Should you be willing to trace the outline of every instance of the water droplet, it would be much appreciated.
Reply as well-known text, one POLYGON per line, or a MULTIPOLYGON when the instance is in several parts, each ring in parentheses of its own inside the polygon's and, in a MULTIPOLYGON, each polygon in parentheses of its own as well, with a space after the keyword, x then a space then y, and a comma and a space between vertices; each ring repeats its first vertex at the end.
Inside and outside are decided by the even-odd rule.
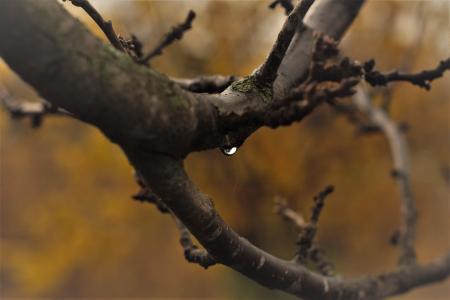
POLYGON ((238 147, 232 146, 230 147, 222 147, 221 149, 222 153, 228 156, 230 156, 234 155, 237 151, 238 147))

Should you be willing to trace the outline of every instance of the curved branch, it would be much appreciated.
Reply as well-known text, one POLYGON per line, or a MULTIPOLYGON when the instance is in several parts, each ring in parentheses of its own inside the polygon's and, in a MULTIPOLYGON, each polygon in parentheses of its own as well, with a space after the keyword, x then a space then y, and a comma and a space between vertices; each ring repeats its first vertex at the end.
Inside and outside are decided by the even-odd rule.
POLYGON ((393 272, 355 279, 348 280, 326 277, 310 271, 303 266, 290 261, 280 259, 258 248, 232 230, 223 220, 214 208, 214 204, 210 198, 199 191, 185 172, 181 161, 162 155, 143 152, 133 148, 126 148, 125 151, 132 164, 137 168, 148 184, 153 187, 155 192, 163 198, 166 204, 197 239, 217 262, 226 265, 268 288, 281 290, 306 299, 321 300, 349 300, 378 299, 402 293, 412 288, 447 278, 450 274, 450 253, 445 257, 427 265, 413 265, 405 267, 393 272))
POLYGON ((400 246, 402 250, 402 254, 400 258, 400 264, 411 264, 415 262, 416 256, 414 246, 416 231, 416 221, 417 215, 410 179, 410 169, 409 154, 407 142, 398 125, 390 119, 386 113, 382 110, 373 106, 370 99, 361 87, 357 87, 357 92, 353 98, 353 102, 359 110, 365 113, 368 117, 371 123, 378 127, 385 134, 391 150, 394 167, 393 174, 399 185, 402 199, 401 206, 403 218, 400 240, 400 246))

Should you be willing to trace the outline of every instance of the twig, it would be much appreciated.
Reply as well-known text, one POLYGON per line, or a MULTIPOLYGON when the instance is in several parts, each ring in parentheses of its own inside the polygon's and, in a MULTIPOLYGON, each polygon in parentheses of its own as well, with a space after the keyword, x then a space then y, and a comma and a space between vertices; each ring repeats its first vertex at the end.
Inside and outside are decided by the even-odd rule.
POLYGON ((131 197, 134 199, 142 202, 146 202, 155 205, 161 213, 166 213, 170 214, 173 218, 179 231, 180 235, 180 243, 183 249, 185 259, 189 262, 198 264, 206 269, 210 266, 216 264, 215 260, 207 251, 203 249, 199 249, 193 242, 189 231, 185 225, 180 221, 160 198, 147 186, 139 173, 135 170, 134 176, 136 181, 140 187, 140 190, 134 195, 131 197))
POLYGON ((296 260, 299 263, 304 264, 308 256, 309 251, 311 250, 317 229, 317 223, 325 201, 326 197, 334 190, 333 186, 328 186, 316 196, 314 198, 314 205, 312 211, 310 222, 306 225, 300 233, 297 243, 298 246, 296 260))
POLYGON ((314 109, 324 102, 332 102, 337 98, 347 97, 353 95, 354 91, 353 88, 360 82, 359 78, 348 78, 339 83, 332 83, 328 82, 321 84, 313 84, 307 87, 301 87, 297 90, 295 90, 282 102, 287 102, 291 101, 289 105, 284 106, 277 110, 268 112, 258 121, 262 124, 272 128, 275 128, 279 126, 286 126, 299 121, 310 114, 314 109), (292 101, 295 99, 304 99, 301 101, 292 101))
POLYGON ((433 69, 421 71, 421 72, 412 74, 402 73, 398 71, 395 71, 387 73, 382 73, 373 69, 375 65, 375 61, 373 60, 368 61, 364 66, 366 72, 365 77, 366 81, 373 86, 379 86, 377 85, 386 86, 389 82, 398 81, 406 81, 423 88, 427 90, 431 89, 431 82, 436 79, 442 77, 445 71, 450 70, 450 57, 448 59, 441 61, 437 67, 433 69))
POLYGON ((302 22, 305 15, 314 0, 301 0, 299 3, 288 16, 281 30, 278 35, 273 47, 266 60, 255 73, 255 79, 266 84, 272 84, 276 78, 278 69, 283 59, 291 41, 298 27, 302 22))
POLYGON ((142 178, 142 177, 136 170, 134 173, 134 177, 137 184, 139 185, 140 189, 136 194, 132 195, 132 199, 139 201, 154 204, 161 213, 170 213, 169 209, 167 207, 161 199, 147 186, 142 178))
POLYGON ((280 197, 276 197, 274 201, 275 203, 275 208, 274 206, 275 211, 284 221, 292 223, 297 230, 299 231, 303 230, 303 229, 306 225, 307 224, 302 215, 295 211, 289 207, 286 200, 280 197))
POLYGON ((314 205, 312 210, 311 221, 310 221, 313 225, 317 225, 320 215, 324 206, 325 200, 329 194, 330 194, 334 191, 334 187, 331 185, 329 185, 322 191, 316 196, 314 198, 314 205))
POLYGON ((326 257, 325 252, 314 244, 314 239, 317 228, 318 219, 324 204, 325 199, 333 190, 333 186, 328 186, 314 198, 314 206, 313 206, 311 219, 309 223, 305 222, 305 221, 301 214, 291 209, 287 204, 286 200, 276 196, 275 203, 275 212, 282 217, 285 221, 293 224, 299 234, 297 243, 298 247, 295 259, 296 263, 305 264, 307 259, 309 259, 316 265, 318 270, 322 275, 331 276, 334 274, 334 266, 326 257))
POLYGON ((39 102, 22 102, 14 101, 9 94, 5 91, 0 91, 0 102, 7 111, 8 111, 12 118, 17 119, 28 117, 31 119, 31 124, 32 128, 37 128, 41 126, 45 115, 64 116, 69 116, 74 117, 74 115, 63 109, 56 107, 48 102, 43 101, 39 102))
POLYGON ((311 261, 315 264, 319 273, 325 276, 336 276, 334 266, 332 262, 328 260, 328 259, 324 250, 319 248, 313 244, 310 249, 308 253, 308 256, 311 261))
POLYGON ((284 8, 285 12, 286 15, 290 15, 289 14, 294 8, 293 3, 292 5, 292 0, 274 0, 268 7, 271 9, 275 9, 278 5, 284 8))
MULTIPOLYGON (((105 21, 98 11, 90 4, 88 0, 68 0, 75 6, 80 7, 93 19, 103 32, 111 44, 119 51, 126 52, 124 47, 114 30, 111 21, 105 21)), ((68 1, 64 0, 62 1, 68 1)))
POLYGON ((211 266, 216 264, 216 260, 204 249, 200 249, 193 243, 190 232, 187 228, 176 216, 172 214, 175 221, 178 229, 180 233, 180 243, 184 251, 184 255, 186 260, 191 263, 196 263, 206 269, 211 266))
POLYGON ((184 22, 172 28, 172 30, 163 38, 162 42, 151 51, 143 58, 139 62, 147 65, 151 59, 158 55, 162 55, 163 49, 173 43, 174 41, 179 40, 183 37, 183 35, 187 30, 191 29, 193 20, 195 19, 196 15, 194 11, 190 10, 184 22))

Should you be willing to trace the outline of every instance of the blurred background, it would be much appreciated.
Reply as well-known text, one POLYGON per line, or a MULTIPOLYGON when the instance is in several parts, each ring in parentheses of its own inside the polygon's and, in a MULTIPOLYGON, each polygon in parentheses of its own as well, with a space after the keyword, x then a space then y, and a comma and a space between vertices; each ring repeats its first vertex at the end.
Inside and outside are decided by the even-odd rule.
MULTIPOLYGON (((152 206, 131 200, 130 196, 138 190, 132 176, 132 169, 122 153, 95 129, 79 122, 61 117, 47 117, 41 129, 32 129, 28 120, 14 121, 2 110, 0 116, 1 142, 1 298, 20 298, 105 297, 126 298, 295 299, 290 296, 263 288, 228 268, 218 265, 205 270, 184 260, 175 226, 170 217, 161 214, 152 206)), ((292 207, 307 216, 311 208, 313 196, 329 183, 336 186, 335 192, 330 196, 320 221, 318 241, 334 263, 339 274, 350 277, 395 269, 398 252, 388 241, 399 225, 399 192, 390 174, 392 167, 388 145, 381 134, 359 136, 344 117, 323 106, 301 123, 275 130, 261 128, 231 158, 216 150, 192 154, 186 162, 189 173, 202 190, 213 198, 217 209, 235 230, 265 250, 289 260, 294 255, 296 232, 273 213, 273 199, 277 194, 288 199, 292 207)), ((198 13, 192 30, 152 62, 153 67, 171 76, 188 77, 206 74, 247 75, 263 61, 285 17, 282 9, 268 10, 269 1, 90 1, 108 19, 112 20, 117 32, 126 37, 134 33, 151 49, 171 27, 183 21, 190 8, 198 13)), ((407 136, 411 152, 412 182, 419 213, 417 248, 420 262, 426 262, 446 252, 449 247, 449 186, 441 172, 450 165, 449 75, 434 82, 430 92, 407 84, 393 85, 392 119, 410 124, 407 136)), ((347 55, 362 61, 375 57, 380 70, 389 70, 402 66, 417 70, 435 67, 439 60, 449 56, 449 1, 368 1, 341 44, 347 55)), ((32 101, 40 99, 33 89, 16 76, 0 58, 0 89, 7 89, 14 99, 32 101)), ((450 285, 448 281, 419 289, 394 299, 448 299, 450 285)), ((64 2, 65 7, 102 39, 103 35, 83 11, 64 2)), ((382 97, 382 92, 374 91, 375 101, 382 97)))

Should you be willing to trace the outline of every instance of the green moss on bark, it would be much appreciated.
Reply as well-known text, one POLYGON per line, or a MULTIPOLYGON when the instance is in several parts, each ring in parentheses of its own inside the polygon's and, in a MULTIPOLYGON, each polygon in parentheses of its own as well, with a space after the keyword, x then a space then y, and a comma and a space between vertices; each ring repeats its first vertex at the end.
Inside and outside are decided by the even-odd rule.
POLYGON ((236 91, 243 93, 254 93, 260 96, 265 103, 271 102, 273 95, 273 91, 271 86, 264 83, 259 82, 253 76, 248 76, 241 80, 236 82, 232 83, 231 88, 236 91))

